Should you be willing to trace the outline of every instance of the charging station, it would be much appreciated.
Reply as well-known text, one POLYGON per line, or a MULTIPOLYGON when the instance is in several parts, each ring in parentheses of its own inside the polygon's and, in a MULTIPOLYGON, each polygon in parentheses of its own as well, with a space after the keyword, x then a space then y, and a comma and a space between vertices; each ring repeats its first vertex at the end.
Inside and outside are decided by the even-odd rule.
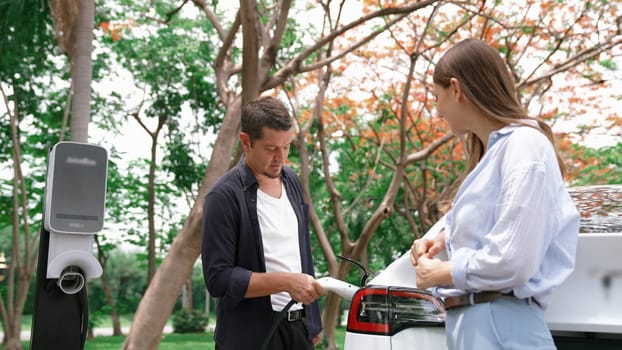
POLYGON ((88 300, 85 280, 102 276, 102 268, 96 257, 92 255, 94 235, 103 228, 104 220, 108 154, 105 148, 96 145, 73 142, 60 142, 53 146, 49 154, 43 210, 43 223, 41 231, 36 287, 35 311, 33 316, 30 343, 30 350, 54 349, 79 350, 84 349, 88 323, 88 300))

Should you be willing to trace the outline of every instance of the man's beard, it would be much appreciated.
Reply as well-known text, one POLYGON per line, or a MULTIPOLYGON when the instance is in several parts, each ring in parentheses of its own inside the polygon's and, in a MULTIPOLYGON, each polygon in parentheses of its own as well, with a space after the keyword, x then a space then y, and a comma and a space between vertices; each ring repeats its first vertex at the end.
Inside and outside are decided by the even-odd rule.
POLYGON ((271 179, 275 179, 280 177, 280 172, 277 174, 273 174, 265 172, 264 171, 264 176, 265 176, 271 179))

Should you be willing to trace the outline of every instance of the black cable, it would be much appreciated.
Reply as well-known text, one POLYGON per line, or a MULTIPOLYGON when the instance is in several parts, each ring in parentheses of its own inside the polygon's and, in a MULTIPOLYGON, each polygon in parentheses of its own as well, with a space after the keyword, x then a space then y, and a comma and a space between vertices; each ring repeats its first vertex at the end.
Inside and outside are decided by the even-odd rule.
POLYGON ((370 273, 363 265, 352 259, 339 255, 336 256, 339 258, 345 260, 353 264, 359 268, 362 271, 363 275, 361 279, 361 286, 365 286, 370 275, 370 273))
POLYGON ((279 324, 287 313, 287 311, 297 302, 292 299, 288 303, 281 311, 279 311, 267 335, 261 348, 261 350, 266 350, 272 339, 272 337, 279 324))
POLYGON ((88 331, 89 311, 88 300, 86 288, 86 282, 82 289, 79 293, 79 309, 81 313, 82 317, 81 326, 81 343, 80 350, 84 349, 86 341, 88 331))

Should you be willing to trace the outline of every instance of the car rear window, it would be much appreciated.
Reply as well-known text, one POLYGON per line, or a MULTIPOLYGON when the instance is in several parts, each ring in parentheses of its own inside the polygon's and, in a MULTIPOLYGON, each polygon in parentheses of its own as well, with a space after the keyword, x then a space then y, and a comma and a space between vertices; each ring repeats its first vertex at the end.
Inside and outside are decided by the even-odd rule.
POLYGON ((569 187, 569 191, 576 204, 581 216, 580 233, 622 233, 622 185, 594 185, 596 186, 569 187))

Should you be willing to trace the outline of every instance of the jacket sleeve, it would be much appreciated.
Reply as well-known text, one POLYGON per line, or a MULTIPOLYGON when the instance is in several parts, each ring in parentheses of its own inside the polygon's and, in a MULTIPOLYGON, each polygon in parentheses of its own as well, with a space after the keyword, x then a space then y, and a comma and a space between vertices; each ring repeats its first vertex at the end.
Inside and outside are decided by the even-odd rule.
POLYGON ((239 212, 239 207, 233 195, 228 195, 224 192, 212 192, 205 197, 202 233, 202 261, 205 285, 210 294, 215 297, 229 299, 228 303, 235 305, 243 299, 248 287, 251 271, 235 265, 236 252, 239 238, 238 232, 239 212))

